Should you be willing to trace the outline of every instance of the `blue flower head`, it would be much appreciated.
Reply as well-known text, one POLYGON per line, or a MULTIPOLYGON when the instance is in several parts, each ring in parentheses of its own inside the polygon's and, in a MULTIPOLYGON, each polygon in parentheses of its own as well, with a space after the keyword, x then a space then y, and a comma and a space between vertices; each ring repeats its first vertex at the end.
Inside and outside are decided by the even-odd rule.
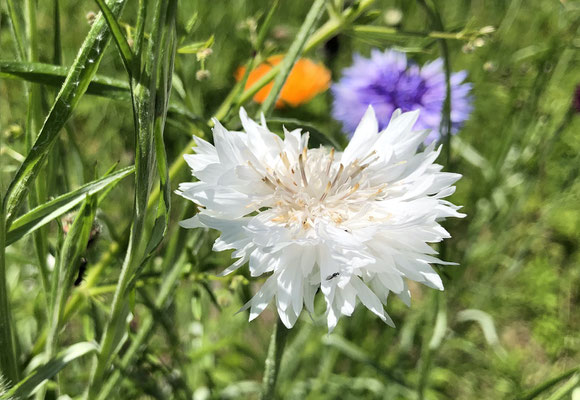
MULTIPOLYGON (((415 129, 430 129, 432 133, 425 139, 426 144, 440 139, 440 127, 442 110, 446 95, 446 83, 442 59, 437 59, 421 67, 408 61, 404 53, 392 50, 383 52, 373 49, 370 59, 355 54, 353 66, 343 70, 343 78, 337 83, 333 84, 331 90, 334 98, 332 114, 335 119, 342 122, 345 131, 351 136, 369 105, 374 106, 381 130, 387 126, 393 112, 399 108, 404 112, 415 110, 421 110, 415 129)), ((470 93, 471 83, 462 83, 467 75, 466 70, 451 74, 451 111, 452 133, 456 133, 468 117, 472 109, 470 93)))

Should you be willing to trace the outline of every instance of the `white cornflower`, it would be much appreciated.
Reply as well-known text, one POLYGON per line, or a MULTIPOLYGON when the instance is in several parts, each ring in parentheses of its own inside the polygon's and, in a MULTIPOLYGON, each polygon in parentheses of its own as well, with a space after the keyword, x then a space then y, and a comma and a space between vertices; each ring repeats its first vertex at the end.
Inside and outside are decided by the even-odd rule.
POLYGON ((275 296, 278 315, 287 327, 293 327, 304 306, 312 313, 315 293, 320 289, 326 301, 326 314, 329 331, 335 327, 341 314, 351 316, 357 299, 389 325, 394 324, 383 308, 391 290, 409 305, 410 295, 404 277, 443 291, 442 281, 429 263, 446 264, 435 257, 436 252, 427 243, 438 242, 451 236, 438 222, 447 217, 463 217, 458 207, 443 199, 455 192, 452 184, 460 178, 459 174, 441 172, 442 166, 433 163, 441 151, 432 145, 417 153, 429 131, 412 131, 419 112, 400 113, 396 111, 386 129, 380 132, 374 111, 370 106, 344 152, 322 147, 308 150, 308 133, 284 130, 284 139, 269 131, 263 117, 260 125, 251 120, 242 108, 240 114, 244 132, 228 131, 216 119, 213 134, 215 146, 195 136, 196 153, 185 158, 198 182, 181 184, 177 193, 199 205, 199 214, 180 223, 185 228, 209 227, 221 231, 221 235, 214 245, 214 251, 234 250, 232 257, 239 259, 223 272, 227 274, 248 263, 252 276, 269 275, 262 287, 243 308, 250 308, 250 320, 256 318, 275 296))

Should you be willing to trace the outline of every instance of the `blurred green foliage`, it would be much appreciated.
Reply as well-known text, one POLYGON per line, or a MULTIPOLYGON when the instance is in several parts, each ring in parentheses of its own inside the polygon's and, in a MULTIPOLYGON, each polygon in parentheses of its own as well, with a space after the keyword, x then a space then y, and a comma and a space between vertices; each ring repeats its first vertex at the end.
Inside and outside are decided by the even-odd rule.
MULTIPOLYGON (((454 238, 448 241, 445 257, 461 265, 440 268, 447 291, 440 293, 414 285, 411 309, 394 299, 387 309, 398 327, 391 329, 361 307, 349 318, 342 318, 336 331, 329 336, 320 315, 303 315, 289 336, 278 383, 278 396, 289 399, 412 399, 422 374, 426 374, 425 399, 492 399, 521 397, 534 387, 580 365, 580 135, 580 115, 570 111, 573 92, 580 81, 580 0, 474 0, 458 2, 437 1, 447 31, 474 31, 492 25, 496 31, 481 41, 449 40, 452 70, 466 69, 473 84, 474 112, 453 145, 451 170, 463 174, 452 202, 463 205, 468 218, 445 223, 454 238), (425 351, 432 338, 437 310, 445 310, 447 321, 427 364, 425 351)), ((257 398, 268 344, 275 317, 271 309, 249 324, 246 313, 234 314, 256 288, 245 272, 221 278, 216 275, 230 263, 229 254, 210 251, 216 232, 191 233, 175 223, 194 212, 174 194, 170 228, 158 256, 150 262, 137 283, 129 340, 134 339, 148 317, 154 317, 151 333, 123 374, 112 398, 257 398), (153 305, 170 266, 183 263, 178 283, 163 308, 153 305)), ((213 36, 212 52, 202 66, 194 53, 176 55, 172 100, 195 117, 170 116, 164 136, 170 165, 178 157, 194 133, 211 134, 204 122, 214 114, 235 82, 233 72, 253 55, 252 43, 268 10, 269 1, 180 1, 178 16, 178 47, 206 41, 213 36), (200 69, 210 71, 207 80, 195 79, 200 69)), ((102 175, 116 161, 122 166, 133 164, 134 138, 130 102, 85 95, 45 164, 47 197, 56 197, 102 175)), ((85 256, 88 264, 85 282, 73 290, 80 304, 60 335, 62 348, 74 343, 100 339, 121 266, 132 210, 133 183, 128 179, 121 182, 98 207, 97 219, 102 231, 85 256), (98 267, 103 271, 91 287, 86 282, 98 267)), ((27 238, 7 248, 9 294, 17 330, 19 362, 29 371, 40 363, 38 342, 47 326, 44 296, 32 239, 27 238)), ((368 54, 372 47, 406 49, 419 64, 440 56, 435 38, 396 35, 374 38, 347 31, 334 38, 333 46, 322 46, 309 55, 327 64, 336 80, 354 53, 368 54)), ((2 194, 25 153, 26 90, 22 80, 0 79, 0 114, 2 194)), ((89 29, 87 14, 99 10, 94 1, 60 1, 62 63, 69 66, 89 29)), ((309 2, 280 2, 262 50, 264 56, 286 51, 309 9, 309 2)), ((393 19, 393 9, 401 12, 397 30, 429 32, 429 19, 418 2, 402 0, 377 0, 365 24, 384 25, 393 19)), ((340 131, 340 125, 330 118, 330 92, 296 109, 275 110, 274 116, 306 121, 332 137, 340 131)), ((50 40, 54 35, 53 2, 38 2, 39 62, 53 63, 54 49, 50 40)), ((87 356, 61 372, 58 385, 71 396, 82 394, 89 377, 91 359, 87 356)), ((2 2, 0 38, 1 60, 17 60, 6 7, 2 2)), ((98 74, 127 81, 117 49, 109 45, 98 74)), ((46 232, 51 253, 55 255, 63 239, 61 223, 53 223, 46 232)), ((54 99, 56 88, 44 85, 40 91, 43 116, 54 99)), ((120 21, 126 27, 135 24, 137 2, 132 1, 120 21)), ((172 179, 172 186, 192 178, 184 169, 172 179)), ((235 111, 223 121, 232 129, 239 126, 235 111)), ((538 396, 546 399, 558 386, 554 386, 538 396)), ((259 104, 246 104, 250 114, 258 110, 259 104)), ((560 398, 570 398, 573 386, 560 398)), ((49 382, 49 393, 58 384, 49 382)))

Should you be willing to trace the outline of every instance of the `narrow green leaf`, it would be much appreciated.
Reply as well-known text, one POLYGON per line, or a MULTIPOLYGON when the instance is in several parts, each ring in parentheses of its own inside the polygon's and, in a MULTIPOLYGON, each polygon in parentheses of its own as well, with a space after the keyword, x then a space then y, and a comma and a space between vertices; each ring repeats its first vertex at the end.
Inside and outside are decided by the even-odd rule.
POLYGON ((94 343, 86 342, 81 342, 70 346, 48 362, 35 370, 29 375, 8 391, 6 398, 23 399, 28 398, 42 384, 56 375, 60 371, 73 361, 85 355, 96 351, 98 346, 94 343))
POLYGON ((134 172, 134 167, 130 166, 86 184, 75 190, 60 196, 50 201, 35 208, 14 221, 7 235, 6 245, 9 245, 53 220, 62 216, 74 208, 83 201, 86 195, 92 195, 106 189, 110 189, 123 179, 134 172))
MULTIPOLYGON (((19 79, 27 81, 51 86, 60 87, 66 79, 69 68, 61 66, 49 64, 33 62, 20 62, 5 60, 0 60, 0 77, 4 78, 19 79)), ((129 84, 124 81, 103 76, 95 75, 92 79, 85 93, 120 100, 126 100, 130 99, 129 84)))
POLYGON ((127 71, 132 75, 134 71, 138 66, 134 64, 136 59, 125 37, 124 37, 122 29, 119 24, 116 17, 107 5, 104 0, 95 0, 97 3, 111 31, 127 71))
MULTIPOLYGON (((81 98, 86 91, 92 79, 96 72, 110 38, 110 33, 104 18, 97 18, 87 36, 72 66, 62 87, 55 100, 50 112, 43 125, 31 150, 17 172, 11 183, 3 200, 3 206, 6 212, 6 221, 8 228, 14 218, 17 211, 25 197, 29 186, 35 179, 44 161, 66 122, 71 116, 81 98)), ((127 0, 115 1, 111 0, 113 13, 118 17, 127 0)))

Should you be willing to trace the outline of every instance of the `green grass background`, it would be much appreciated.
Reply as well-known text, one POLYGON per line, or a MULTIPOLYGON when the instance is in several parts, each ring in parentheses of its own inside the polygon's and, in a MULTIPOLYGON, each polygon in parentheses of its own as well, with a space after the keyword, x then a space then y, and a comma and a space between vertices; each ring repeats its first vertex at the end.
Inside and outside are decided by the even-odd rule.
MULTIPOLYGON (((452 70, 466 69, 473 84, 474 111, 452 147, 451 170, 464 174, 451 201, 463 205, 468 218, 445 223, 454 238, 447 241, 446 258, 461 265, 441 268, 447 290, 442 294, 414 285, 412 306, 408 308, 394 297, 387 308, 398 328, 391 329, 360 306, 351 318, 342 318, 334 334, 327 335, 320 303, 318 316, 303 315, 290 333, 277 388, 281 399, 409 399, 427 367, 426 399, 516 399, 546 381, 580 365, 580 134, 580 114, 569 112, 575 87, 580 83, 580 2, 571 0, 468 0, 438 2, 447 30, 475 30, 490 25, 497 29, 482 45, 468 52, 463 40, 449 40, 452 70), (437 317, 446 316, 446 326, 426 365, 425 358, 437 317)), ((197 236, 176 226, 177 219, 192 211, 182 198, 172 194, 172 222, 160 251, 143 272, 134 299, 134 318, 130 326, 130 338, 139 331, 141 321, 153 312, 155 329, 136 359, 125 372, 113 398, 257 398, 268 342, 276 316, 270 308, 254 322, 247 323, 247 313, 234 314, 260 283, 243 272, 223 278, 216 276, 230 262, 228 254, 211 254, 214 231, 197 236), (174 262, 184 262, 183 273, 167 307, 156 313, 150 305, 163 278, 163 267, 174 262), (175 249, 167 249, 170 239, 176 237, 175 249)), ((182 45, 216 36, 205 66, 212 76, 200 82, 194 76, 201 67, 194 54, 177 54, 172 99, 204 121, 213 115, 235 82, 232 74, 253 53, 247 21, 259 23, 268 11, 270 1, 180 1, 177 33, 182 45), (185 25, 196 12, 198 18, 190 35, 185 33, 185 25)), ((133 162, 134 142, 130 103, 85 95, 52 151, 45 167, 48 196, 65 193, 105 172, 116 161, 123 167, 133 162)), ((84 340, 100 339, 124 252, 110 249, 125 247, 132 214, 132 179, 121 181, 100 206, 97 215, 102 233, 86 255, 89 271, 100 263, 105 267, 95 286, 89 290, 84 284, 74 290, 82 295, 83 305, 60 333, 61 347, 84 340)), ((46 325, 45 304, 32 239, 26 238, 7 249, 9 294, 17 331, 19 362, 32 368, 36 343, 46 325)), ((371 38, 346 32, 338 36, 339 51, 333 55, 321 47, 309 56, 327 64, 335 81, 356 52, 368 54, 371 48, 404 47, 419 64, 440 56, 438 44, 431 39, 398 36, 371 38)), ((2 193, 19 164, 6 149, 26 155, 24 136, 27 103, 24 84, 20 80, 0 79, 0 116, 2 193)), ((70 65, 89 28, 86 13, 98 10, 95 2, 60 0, 63 65, 70 65)), ((265 45, 265 55, 285 52, 304 19, 310 1, 281 1, 265 45)), ((297 109, 276 110, 274 116, 304 120, 330 135, 338 135, 341 126, 330 118, 331 97, 329 91, 297 109)), ((429 20, 416 1, 376 1, 374 25, 385 25, 384 12, 393 8, 402 12, 401 30, 429 32, 429 20)), ((193 133, 210 132, 202 123, 170 117, 164 136, 170 164, 178 157, 193 133)), ((51 63, 54 56, 52 2, 38 1, 39 61, 51 63)), ((61 372, 59 385, 69 396, 81 395, 89 378, 90 357, 82 358, 61 372)), ((6 8, 2 2, 0 42, 1 60, 17 59, 6 8)), ((119 54, 111 44, 97 73, 126 80, 119 54)), ((537 398, 569 398, 580 380, 577 373, 539 394, 537 398)), ((45 231, 53 253, 63 236, 57 223, 45 231)), ((42 87, 43 116, 54 98, 55 87, 42 87)), ((134 25, 136 5, 130 2, 120 21, 134 25)), ((183 170, 172 182, 172 186, 192 178, 183 170)), ((232 128, 240 126, 234 112, 225 122, 232 128)), ((252 114, 258 105, 247 103, 252 114)))

